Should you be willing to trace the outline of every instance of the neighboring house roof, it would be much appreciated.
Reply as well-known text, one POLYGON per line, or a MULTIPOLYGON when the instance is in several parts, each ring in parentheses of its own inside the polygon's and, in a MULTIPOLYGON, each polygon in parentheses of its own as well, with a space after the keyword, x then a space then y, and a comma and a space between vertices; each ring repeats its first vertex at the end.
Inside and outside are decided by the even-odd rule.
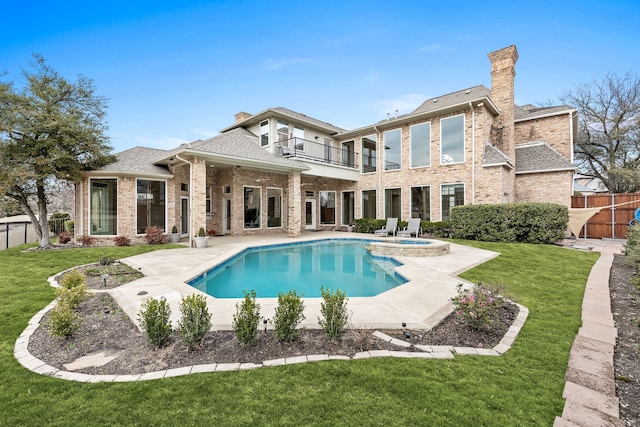
POLYGON ((310 169, 304 163, 270 153, 259 145, 258 137, 244 128, 237 128, 205 140, 198 140, 187 144, 183 144, 176 149, 169 152, 165 152, 163 158, 157 161, 165 161, 178 154, 185 153, 192 153, 207 157, 211 161, 227 164, 261 167, 268 166, 272 169, 289 170, 305 170, 310 169))
POLYGON ((121 175, 152 176, 157 177, 170 177, 173 175, 166 166, 162 166, 155 164, 166 155, 169 151, 138 146, 115 154, 117 161, 102 167, 95 171, 88 172, 88 174, 94 174, 98 173, 102 175, 106 173, 111 173, 121 175))
POLYGON ((347 130, 327 122, 319 120, 301 113, 282 107, 275 107, 266 109, 260 112, 223 129, 219 132, 224 133, 236 128, 249 126, 272 116, 294 120, 298 122, 302 122, 313 127, 326 131, 331 134, 343 132, 347 130))
POLYGON ((31 220, 29 216, 25 214, 23 215, 19 215, 8 217, 0 218, 0 223, 5 224, 18 223, 31 222, 31 220))
POLYGON ((557 115, 561 113, 567 113, 567 114, 576 110, 572 107, 564 105, 547 107, 537 107, 531 104, 526 105, 522 106, 515 105, 515 121, 522 121, 545 117, 550 116, 557 115))
POLYGON ((516 145, 516 174, 520 174, 559 171, 571 171, 576 169, 575 165, 543 141, 534 141, 516 145))
POLYGON ((506 154, 505 154, 497 148, 487 143, 483 155, 483 167, 505 166, 511 169, 515 168, 506 154))

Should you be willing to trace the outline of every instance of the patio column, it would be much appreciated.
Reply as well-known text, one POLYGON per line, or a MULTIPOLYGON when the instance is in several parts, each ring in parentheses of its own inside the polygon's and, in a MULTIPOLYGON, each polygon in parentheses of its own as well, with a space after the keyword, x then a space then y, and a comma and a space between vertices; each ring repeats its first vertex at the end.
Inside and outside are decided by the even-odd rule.
POLYGON ((288 182, 288 191, 287 195, 288 205, 288 233, 289 237, 299 237, 301 233, 301 205, 302 201, 301 196, 301 176, 299 171, 293 171, 289 173, 288 182))
POLYGON ((200 227, 206 228, 206 163, 204 159, 198 158, 194 158, 192 161, 192 184, 190 189, 191 205, 191 242, 194 242, 194 238, 198 233, 200 227))

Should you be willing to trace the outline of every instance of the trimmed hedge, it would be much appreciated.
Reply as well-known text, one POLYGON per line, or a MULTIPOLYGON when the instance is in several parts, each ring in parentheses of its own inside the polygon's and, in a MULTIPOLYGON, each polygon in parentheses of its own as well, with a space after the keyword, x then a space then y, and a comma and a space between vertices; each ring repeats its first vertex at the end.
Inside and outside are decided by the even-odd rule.
POLYGON ((451 219, 453 235, 455 238, 493 242, 516 242, 546 244, 552 244, 564 238, 568 225, 568 208, 562 205, 547 203, 517 203, 513 204, 455 206, 451 211, 451 219))
MULTIPOLYGON (((434 237, 449 238, 452 234, 451 222, 439 222, 421 221, 421 227, 423 234, 430 235, 434 237)), ((360 233, 369 233, 373 234, 376 230, 383 228, 386 223, 386 219, 377 219, 363 218, 363 219, 354 219, 354 231, 360 233)), ((407 226, 409 222, 398 219, 398 229, 400 230, 407 226)))

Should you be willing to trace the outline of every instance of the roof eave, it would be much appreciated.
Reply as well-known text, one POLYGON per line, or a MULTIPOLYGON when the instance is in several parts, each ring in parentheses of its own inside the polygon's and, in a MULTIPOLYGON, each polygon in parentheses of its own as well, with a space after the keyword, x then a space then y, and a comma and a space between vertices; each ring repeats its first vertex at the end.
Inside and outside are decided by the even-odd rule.
POLYGON ((549 169, 538 170, 522 171, 515 171, 516 175, 529 174, 540 173, 561 172, 574 171, 578 168, 574 166, 574 167, 559 168, 549 169))
POLYGON ((571 114, 578 111, 575 109, 572 108, 568 109, 555 112, 537 115, 529 116, 525 118, 515 119, 514 122, 521 122, 526 121, 543 118, 551 117, 560 115, 571 114))
POLYGON ((173 152, 172 154, 167 160, 178 155, 191 155, 204 158, 211 161, 225 164, 279 171, 304 171, 310 169, 309 167, 301 163, 300 166, 291 164, 283 164, 270 162, 265 160, 251 159, 229 155, 208 152, 208 151, 197 150, 187 148, 173 152))
POLYGON ((302 120, 298 117, 284 112, 269 108, 238 122, 220 130, 220 133, 224 133, 233 129, 241 127, 245 128, 270 117, 285 118, 297 122, 303 121, 308 127, 323 131, 333 135, 340 133, 334 129, 318 125, 318 124, 302 120))
POLYGON ((95 170, 83 172, 83 176, 91 177, 100 176, 114 176, 141 177, 157 179, 170 179, 174 177, 174 175, 170 173, 166 174, 158 174, 152 173, 123 171, 103 170, 95 170))
POLYGON ((507 162, 499 162, 495 163, 491 163, 483 164, 482 165, 483 168, 496 167, 501 166, 506 167, 511 170, 515 169, 513 168, 515 167, 511 164, 507 162))

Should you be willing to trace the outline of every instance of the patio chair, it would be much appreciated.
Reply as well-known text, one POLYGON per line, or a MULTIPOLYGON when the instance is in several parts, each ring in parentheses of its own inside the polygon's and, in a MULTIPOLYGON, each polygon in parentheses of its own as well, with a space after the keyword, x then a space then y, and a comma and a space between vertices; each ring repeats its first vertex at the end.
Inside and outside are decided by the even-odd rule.
POLYGON ((410 218, 407 225, 404 229, 397 232, 397 236, 404 237, 410 237, 413 235, 418 238, 422 231, 420 227, 421 218, 410 218))
POLYGON ((397 227, 398 218, 387 218, 387 222, 383 228, 379 229, 374 232, 376 236, 387 236, 391 233, 394 237, 395 236, 397 227))

